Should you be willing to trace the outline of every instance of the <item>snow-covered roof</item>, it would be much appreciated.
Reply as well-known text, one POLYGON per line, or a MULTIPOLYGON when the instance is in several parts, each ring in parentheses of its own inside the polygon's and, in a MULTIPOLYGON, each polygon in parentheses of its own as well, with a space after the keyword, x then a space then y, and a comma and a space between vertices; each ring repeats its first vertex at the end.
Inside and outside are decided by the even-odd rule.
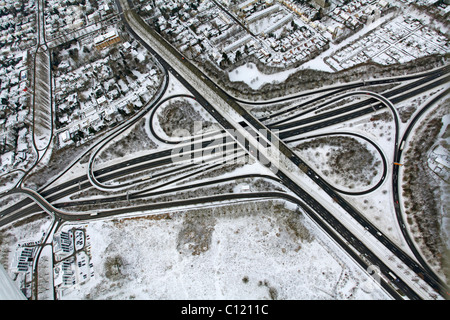
POLYGON ((94 44, 98 44, 103 42, 104 41, 117 37, 118 35, 116 30, 114 30, 102 35, 101 35, 95 38, 94 40, 94 44))

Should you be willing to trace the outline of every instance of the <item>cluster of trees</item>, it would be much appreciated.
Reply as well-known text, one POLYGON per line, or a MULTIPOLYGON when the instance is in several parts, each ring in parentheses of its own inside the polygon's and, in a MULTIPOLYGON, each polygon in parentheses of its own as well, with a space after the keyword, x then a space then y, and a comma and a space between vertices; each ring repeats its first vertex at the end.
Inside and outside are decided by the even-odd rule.
MULTIPOLYGON (((186 12, 184 7, 180 4, 179 5, 170 9, 168 7, 164 6, 160 8, 160 11, 163 16, 168 20, 176 16, 180 17, 181 19, 182 14, 186 12)), ((193 11, 197 11, 198 7, 200 4, 200 0, 196 0, 189 2, 185 2, 185 4, 187 4, 189 8, 187 12, 190 13, 193 11)))
MULTIPOLYGON (((165 133, 170 137, 176 134, 177 130, 187 130, 188 132, 193 134, 194 126, 194 121, 202 121, 204 120, 200 113, 196 111, 188 101, 184 100, 179 100, 170 102, 168 106, 164 108, 161 114, 158 118, 160 124, 165 133)), ((204 122, 204 126, 208 126, 212 123, 204 122)))
MULTIPOLYGON (((330 137, 318 138, 311 141, 302 143, 295 148, 303 153, 307 151, 314 152, 314 150, 326 146, 331 148, 326 154, 327 162, 326 164, 329 170, 322 170, 325 176, 337 177, 337 181, 342 180, 346 187, 350 187, 357 183, 366 186, 370 185, 374 177, 377 176, 381 163, 367 148, 364 144, 351 137, 330 137)), ((324 164, 316 163, 317 169, 322 169, 324 164)), ((320 150, 315 150, 316 159, 320 156, 320 150)))
POLYGON ((99 155, 97 159, 97 163, 100 163, 116 159, 117 158, 122 157, 127 154, 131 154, 135 152, 139 152, 145 150, 153 150, 156 146, 152 140, 149 137, 145 129, 146 123, 145 119, 142 119, 135 125, 131 132, 118 141, 112 143, 105 147, 99 155))
POLYGON ((111 256, 107 257, 104 263, 105 273, 106 278, 112 280, 119 280, 124 278, 125 277, 123 269, 125 265, 125 261, 124 261, 123 257, 117 254, 118 255, 116 255, 112 257, 111 256))
POLYGON ((25 8, 25 1, 22 1, 21 7, 11 6, 9 8, 5 6, 4 7, 0 7, 0 17, 3 17, 8 15, 11 14, 14 16, 16 16, 20 14, 24 16, 34 13, 27 8, 25 8))
POLYGON ((444 114, 436 115, 419 128, 415 138, 411 143, 411 148, 407 150, 405 157, 403 176, 402 194, 404 198, 405 210, 407 217, 407 221, 411 226, 413 230, 417 230, 414 234, 415 241, 420 244, 423 244, 422 248, 426 257, 431 258, 433 264, 442 262, 441 255, 446 249, 441 237, 440 225, 441 215, 440 193, 439 186, 433 173, 428 167, 427 162, 427 156, 429 151, 435 142, 443 125, 440 117, 444 114))

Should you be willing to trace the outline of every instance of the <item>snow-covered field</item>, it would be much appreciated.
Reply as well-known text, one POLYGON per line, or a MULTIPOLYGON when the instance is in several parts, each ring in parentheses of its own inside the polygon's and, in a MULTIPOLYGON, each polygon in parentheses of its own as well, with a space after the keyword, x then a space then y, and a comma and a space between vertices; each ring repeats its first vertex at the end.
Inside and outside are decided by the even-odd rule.
POLYGON ((95 278, 66 295, 64 299, 268 299, 390 299, 387 295, 358 267, 307 218, 288 210, 276 215, 270 206, 263 202, 259 205, 251 204, 230 207, 179 212, 172 215, 172 219, 154 220, 143 218, 93 222, 88 224, 87 232, 90 236, 92 245, 91 251, 95 274, 95 278), (289 217, 296 220, 307 228, 309 235, 305 240, 297 238, 286 222, 289 217), (105 260, 121 256, 123 263, 116 274, 106 277, 105 260), (192 241, 180 246, 180 235, 192 224, 200 224, 207 221, 206 229, 190 231, 192 241), (200 254, 191 254, 190 245, 198 245, 194 237, 203 231, 207 234, 206 248, 200 247, 200 254), (206 213, 212 215, 205 219, 199 218, 206 213))
MULTIPOLYGON (((64 299, 369 299, 387 299, 391 298, 351 258, 294 205, 281 201, 262 201, 186 209, 170 212, 166 210, 133 216, 69 225, 85 229, 89 238, 89 261, 92 265, 93 277, 84 283, 78 283, 58 297, 64 299)), ((392 199, 391 187, 387 182, 369 196, 345 198, 358 209, 399 246, 408 251, 400 232, 392 206, 386 206, 392 199)), ((12 274, 17 246, 26 242, 39 241, 51 226, 47 219, 0 231, 1 244, 0 261, 12 274)), ((258 70, 255 64, 249 63, 229 72, 230 81, 243 81, 255 90, 267 83, 282 82, 299 69, 307 67, 330 71, 323 58, 338 49, 333 47, 319 57, 298 68, 269 75, 264 74, 258 70)), ((331 129, 349 130, 363 134, 379 143, 390 163, 394 148, 392 120, 378 120, 358 119, 354 122, 338 125, 331 129)), ((39 299, 52 299, 50 273, 51 250, 47 245, 39 262, 42 267, 39 286, 39 299)), ((189 92, 171 75, 168 90, 164 97, 189 92)), ((324 155, 330 147, 324 146, 318 151, 322 171, 328 169, 324 155)), ((201 113, 202 118, 212 120, 209 114, 196 103, 189 100, 195 110, 201 113)), ((86 171, 85 165, 79 164, 65 178, 86 171)), ((245 166, 233 172, 249 173, 250 166, 245 166)), ((340 45, 340 49, 356 39, 351 37, 340 45)), ((142 150, 127 156, 131 158, 149 151, 142 150)), ((371 185, 380 178, 381 170, 371 180, 371 185)), ((155 143, 155 149, 165 148, 164 143, 155 143)), ((157 134, 162 132, 161 126, 154 124, 157 134)), ((235 193, 242 189, 236 185, 235 193)), ((151 137, 149 130, 145 128, 145 132, 151 137)), ((356 184, 356 188, 368 187, 356 184)), ((310 160, 315 157, 311 150, 310 160)), ((407 125, 401 123, 401 130, 407 125)))
MULTIPOLYGON (((391 299, 380 286, 293 204, 282 201, 261 201, 175 211, 156 211, 137 217, 125 217, 106 220, 64 225, 63 229, 68 230, 73 228, 86 230, 86 236, 89 242, 89 255, 88 264, 92 264, 93 277, 68 288, 59 299, 157 299, 288 299, 391 299)), ((0 230, 3 239, 1 260, 11 277, 18 245, 40 240, 50 227, 50 219, 44 219, 21 225, 13 229, 0 230)), ((51 286, 53 280, 44 266, 45 277, 40 277, 39 289, 39 299, 52 299, 51 286)), ((51 262, 51 249, 47 246, 40 258, 51 262)), ((78 268, 74 262, 73 271, 78 268)))
POLYGON ((229 73, 229 77, 230 81, 235 82, 241 81, 247 84, 253 89, 257 90, 265 84, 268 83, 281 83, 285 81, 290 75, 298 70, 292 69, 274 74, 267 75, 259 71, 255 64, 251 63, 242 66, 235 69, 229 73))

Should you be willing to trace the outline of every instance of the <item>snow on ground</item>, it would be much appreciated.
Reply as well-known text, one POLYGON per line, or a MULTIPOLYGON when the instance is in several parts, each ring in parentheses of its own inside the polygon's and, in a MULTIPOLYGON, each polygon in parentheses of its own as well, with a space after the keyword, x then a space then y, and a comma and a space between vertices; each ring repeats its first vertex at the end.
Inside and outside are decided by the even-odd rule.
MULTIPOLYGON (((444 207, 442 211, 442 216, 441 229, 447 244, 447 247, 450 247, 450 210, 448 210, 450 201, 450 195, 448 192, 444 192, 442 202, 444 207)), ((450 143, 450 136, 448 135, 450 123, 450 115, 448 114, 443 117, 443 127, 441 132, 439 136, 447 143, 447 149, 444 149, 448 152, 442 154, 448 154, 449 150, 448 151, 448 146, 450 143)), ((444 182, 443 180, 440 180, 440 185, 443 190, 449 190, 449 186, 448 182, 444 182)))
POLYGON ((291 69, 270 75, 265 74, 259 71, 255 65, 251 63, 242 66, 235 69, 229 73, 229 79, 233 82, 243 81, 254 90, 257 90, 267 83, 271 83, 275 81, 279 82, 283 82, 292 74, 300 70, 307 69, 311 69, 328 72, 334 72, 332 68, 324 62, 325 58, 332 55, 336 52, 350 44, 369 32, 375 29, 385 22, 391 20, 394 14, 387 14, 387 15, 379 19, 375 22, 369 25, 365 26, 357 33, 338 44, 330 44, 330 48, 320 54, 320 55, 296 68, 291 69))
POLYGON ((182 94, 191 95, 193 94, 187 89, 184 86, 176 77, 169 73, 169 84, 166 92, 164 95, 161 100, 162 100, 173 95, 178 95, 182 94))
MULTIPOLYGON (((181 97, 175 97, 161 104, 156 111, 153 118, 152 127, 159 137, 168 141, 180 142, 184 139, 191 137, 191 135, 189 132, 189 128, 183 128, 179 127, 180 131, 176 132, 177 134, 181 134, 183 139, 178 136, 168 136, 161 126, 159 119, 163 114, 164 109, 170 105, 170 103, 182 101, 187 105, 189 105, 195 112, 199 114, 202 120, 199 122, 211 122, 216 123, 216 121, 202 106, 202 105, 192 98, 181 97)), ((215 129, 220 130, 218 126, 211 126, 204 131, 196 132, 196 135, 200 135, 205 134, 215 129)), ((202 125, 196 125, 201 129, 202 125)), ((152 137, 150 132, 150 137, 152 137)), ((196 128, 196 126, 193 127, 196 128)))
POLYGON ((371 31, 375 29, 388 20, 392 19, 393 14, 387 14, 387 15, 370 24, 371 25, 366 25, 358 32, 338 44, 330 43, 330 48, 323 52, 315 58, 300 66, 299 68, 304 69, 308 68, 322 71, 333 72, 333 71, 324 61, 325 58, 333 55, 333 53, 345 47, 359 38, 371 31))
POLYGON ((268 207, 266 212, 251 212, 247 214, 234 214, 228 211, 225 215, 213 217, 213 228, 209 249, 197 255, 188 254, 179 245, 178 240, 186 219, 182 213, 175 214, 170 220, 129 219, 125 221, 102 221, 89 223, 87 231, 91 238, 95 278, 64 297, 66 299, 82 299, 87 297, 94 299, 267 299, 274 297, 280 299, 389 299, 387 295, 377 287, 372 290, 367 289, 373 281, 344 254, 307 218, 301 218, 301 222, 307 227, 312 237, 311 241, 294 239, 282 223, 277 222, 277 217, 268 207), (107 258, 119 256, 124 260, 119 281, 106 278, 104 264, 107 258))
POLYGON ((14 283, 1 264, 0 265, 0 300, 25 300, 25 298, 21 293, 15 283, 14 283))
POLYGON ((8 174, 1 175, 0 178, 3 178, 2 182, 4 182, 1 186, 0 184, 0 194, 2 194, 6 192, 11 189, 13 189, 22 177, 22 175, 21 174, 13 173, 6 173, 8 174), (7 176, 9 179, 9 181, 5 182, 6 179, 7 176))
MULTIPOLYGON (((392 191, 392 187, 390 183, 392 175, 392 163, 394 148, 394 127, 393 122, 378 121, 370 122, 367 118, 353 123, 351 130, 370 138, 378 144, 383 151, 388 161, 388 170, 385 182, 380 188, 368 195, 357 197, 347 197, 347 200, 354 205, 380 229, 383 233, 391 238, 395 242, 405 250, 407 247, 403 240, 397 221, 393 205, 386 206, 392 203, 393 198, 392 191)), ((344 128, 350 125, 343 125, 344 128)))
MULTIPOLYGON (((0 263, 3 267, 10 278, 15 279, 14 283, 18 289, 21 283, 26 277, 27 281, 31 278, 31 264, 29 267, 27 272, 22 272, 17 276, 13 273, 18 270, 19 256, 19 252, 25 247, 34 248, 33 243, 39 243, 43 241, 46 234, 48 234, 51 227, 51 220, 49 216, 47 216, 43 219, 36 219, 27 223, 17 223, 14 227, 8 226, 0 228, 0 237, 1 241, 0 250, 0 263)), ((48 256, 48 250, 44 250, 43 256, 48 256)), ((0 293, 4 287, 0 286, 0 293)))
MULTIPOLYGON (((170 73, 168 87, 166 92, 160 100, 161 101, 176 95, 192 95, 192 93, 186 89, 184 85, 174 76, 170 73)), ((165 103, 157 109, 155 116, 153 117, 153 121, 152 125, 153 129, 158 136, 167 140, 171 140, 172 138, 167 136, 166 134, 159 124, 158 117, 163 108, 168 103, 165 103)), ((145 116, 146 122, 146 131, 149 137, 158 145, 158 149, 163 148, 167 148, 167 144, 164 143, 153 137, 149 127, 150 125, 150 119, 151 111, 145 116)), ((215 121, 210 114, 203 108, 197 103, 192 103, 191 99, 185 98, 181 98, 190 102, 194 109, 199 112, 206 121, 215 121)))
MULTIPOLYGON (((375 191, 367 195, 359 196, 343 196, 348 201, 370 220, 376 227, 404 250, 410 252, 404 240, 397 222, 393 205, 386 206, 392 202, 393 197, 392 192, 392 187, 390 183, 392 175, 392 162, 394 150, 394 123, 391 119, 386 121, 382 119, 374 121, 370 121, 371 116, 360 118, 348 123, 338 124, 334 126, 315 131, 314 134, 325 134, 331 132, 354 132, 369 138, 379 146, 385 155, 388 162, 388 169, 387 176, 384 183, 375 191)), ((326 154, 326 149, 323 147, 323 151, 319 151, 320 154, 326 154)), ((381 160, 380 156, 376 152, 376 158, 381 160)), ((379 182, 379 175, 373 180, 379 182)), ((368 190, 366 186, 360 190, 368 190)), ((344 185, 339 182, 339 186, 344 185)))
POLYGON ((321 71, 330 72, 334 72, 332 68, 324 62, 323 57, 322 55, 321 55, 301 65, 298 69, 311 69, 321 71))
POLYGON ((235 69, 229 73, 229 77, 230 81, 235 82, 243 81, 245 83, 253 89, 256 90, 263 86, 264 84, 268 83, 279 82, 283 82, 292 74, 298 70, 292 69, 273 74, 268 75, 263 73, 259 71, 256 65, 252 63, 247 64, 242 66, 235 69))
MULTIPOLYGON (((355 137, 349 137, 362 144, 360 151, 365 149, 369 151, 361 160, 371 160, 366 157, 370 154, 374 157, 372 163, 356 164, 352 167, 360 168, 360 171, 353 172, 351 178, 347 180, 349 172, 342 172, 342 170, 336 170, 333 166, 335 162, 329 163, 334 153, 339 152, 344 157, 346 149, 336 146, 336 140, 331 147, 326 141, 322 147, 310 147, 305 150, 297 152, 309 165, 318 170, 322 177, 335 187, 347 191, 352 192, 363 190, 367 190, 374 186, 381 178, 383 173, 381 159, 380 155, 374 147, 362 139, 355 137)), ((350 138, 344 134, 339 138, 350 138)), ((313 142, 316 140, 309 140, 313 142)))
POLYGON ((246 175, 251 174, 258 174, 262 175, 275 176, 273 172, 269 169, 260 163, 259 162, 250 160, 250 164, 246 164, 245 166, 239 167, 227 174, 221 175, 221 177, 226 178, 230 176, 246 175))

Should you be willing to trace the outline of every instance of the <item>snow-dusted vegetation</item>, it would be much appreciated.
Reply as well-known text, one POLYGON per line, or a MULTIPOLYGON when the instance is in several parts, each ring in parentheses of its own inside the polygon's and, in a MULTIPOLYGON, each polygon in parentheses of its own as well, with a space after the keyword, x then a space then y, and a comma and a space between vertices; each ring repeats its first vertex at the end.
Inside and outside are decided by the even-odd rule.
MULTIPOLYGON (((81 250, 75 259, 67 252, 64 257, 60 240, 53 242, 53 250, 44 249, 39 265, 38 300, 53 299, 52 284, 58 283, 57 298, 62 299, 346 299, 388 299, 387 295, 366 273, 357 266, 294 205, 281 201, 261 201, 173 211, 166 210, 134 217, 118 217, 110 220, 76 224, 67 224, 60 230, 68 234, 74 231, 73 245, 88 253, 81 256, 81 250), (49 262, 52 258, 51 251, 55 252, 57 261, 65 261, 54 266, 53 274, 49 270, 49 262), (77 237, 79 232, 85 233, 82 238, 77 237)), ((1 263, 15 271, 17 252, 42 240, 50 227, 49 217, 38 217, 0 230, 1 263)), ((14 271, 10 271, 10 276, 20 282, 24 275, 18 271, 19 277, 14 277, 14 271)), ((27 292, 31 295, 31 285, 27 292)))
MULTIPOLYGON (((413 237, 425 257, 436 270, 447 275, 450 267, 448 254, 450 246, 449 237, 447 194, 449 181, 444 180, 430 168, 428 163, 431 152, 436 144, 441 142, 448 150, 448 146, 445 141, 448 140, 448 117, 449 111, 448 104, 450 100, 446 99, 437 110, 416 129, 416 133, 404 155, 404 164, 402 194, 405 208, 406 220, 409 225, 413 237)), ((449 171, 448 167, 443 166, 443 170, 449 171)))
POLYGON ((41 49, 39 49, 36 54, 35 61, 35 73, 34 86, 35 96, 32 105, 34 109, 33 118, 34 142, 38 150, 42 150, 48 147, 51 140, 53 132, 53 116, 51 90, 50 59, 48 51, 41 49))
POLYGON ((95 275, 93 280, 67 293, 62 299, 306 299, 387 299, 386 294, 378 287, 350 260, 341 255, 338 248, 324 236, 309 219, 290 205, 274 201, 222 206, 168 213, 164 212, 158 215, 132 218, 120 218, 105 222, 89 223, 87 230, 92 242, 92 259, 95 275))
POLYGON ((99 164, 103 162, 112 160, 144 151, 148 151, 154 149, 156 146, 155 142, 149 137, 146 131, 147 122, 145 118, 143 118, 134 125, 133 127, 128 130, 129 132, 119 138, 112 141, 105 146, 96 159, 96 163, 99 164))
POLYGON ((397 296, 382 289, 371 267, 386 266, 380 275, 385 283, 406 299, 404 284, 422 298, 442 299, 417 267, 407 232, 432 268, 448 282, 450 266, 448 196, 450 150, 448 129, 450 124, 447 70, 442 68, 421 75, 417 74, 449 63, 449 5, 422 0, 293 1, 289 0, 119 0, 20 0, 4 0, 0 12, 0 193, 0 208, 0 262, 28 299, 375 299, 388 299, 397 296), (266 150, 254 150, 266 143, 261 135, 250 137, 256 128, 266 126, 282 139, 288 147, 272 144, 266 150), (406 140, 399 140, 419 113, 422 117, 406 140), (387 107, 387 98, 397 110, 401 123, 387 107), (422 107, 440 103, 422 115, 422 107), (270 160, 270 169, 257 160, 270 160), (241 129, 239 135, 232 137, 232 129, 241 129), (406 254, 399 255, 390 241, 406 254), (329 227, 337 234, 323 233, 329 227), (118 4, 125 12, 119 16, 118 4))
POLYGON ((185 132, 194 135, 200 134, 202 132, 196 132, 193 130, 206 130, 214 124, 210 121, 208 121, 210 117, 205 118, 198 109, 202 107, 193 99, 176 99, 174 100, 170 100, 164 105, 160 107, 161 109, 157 116, 158 121, 165 134, 169 137, 172 137, 178 133, 185 132), (196 127, 196 123, 201 124, 196 127))
POLYGON ((348 190, 362 190, 367 189, 379 181, 383 170, 380 156, 376 150, 368 143, 357 138, 345 136, 329 137, 318 138, 311 141, 301 143, 296 146, 299 155, 314 167, 326 180, 339 189, 348 190))

